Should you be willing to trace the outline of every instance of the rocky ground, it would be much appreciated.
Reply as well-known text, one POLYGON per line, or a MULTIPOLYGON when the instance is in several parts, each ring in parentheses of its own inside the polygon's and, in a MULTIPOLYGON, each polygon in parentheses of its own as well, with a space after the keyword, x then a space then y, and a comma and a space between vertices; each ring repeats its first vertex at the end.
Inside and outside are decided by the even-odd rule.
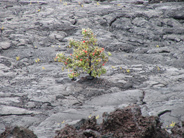
POLYGON ((52 0, 35 1, 23 0, 1 0, 0 3, 0 134, 4 131, 6 127, 15 126, 21 126, 31 129, 40 138, 50 138, 56 136, 55 131, 61 129, 67 124, 74 124, 82 118, 88 118, 92 116, 96 116, 98 123, 102 123, 102 116, 103 112, 109 112, 113 111, 117 108, 123 108, 129 105, 134 104, 140 105, 143 116, 159 116, 164 128, 172 127, 171 123, 184 121, 184 25, 184 2, 175 2, 150 4, 146 1, 125 0, 121 0, 105 2, 98 2, 90 0, 78 0, 74 1, 52 0), (91 81, 85 80, 84 76, 73 81, 67 78, 67 70, 62 72, 60 63, 54 61, 56 53, 61 52, 70 53, 67 50, 68 40, 72 38, 80 40, 82 36, 81 31, 82 28, 91 28, 97 36, 99 46, 111 51, 112 55, 106 67, 107 73, 101 77, 91 81))

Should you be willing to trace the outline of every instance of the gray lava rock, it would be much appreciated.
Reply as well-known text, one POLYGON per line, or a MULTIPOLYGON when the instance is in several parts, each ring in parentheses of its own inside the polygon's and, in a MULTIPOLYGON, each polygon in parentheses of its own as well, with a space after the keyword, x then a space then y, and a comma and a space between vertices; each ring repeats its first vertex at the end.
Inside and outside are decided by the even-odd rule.
MULTIPOLYGON (((0 110, 1 108, 0 117, 0 131, 3 131, 7 125, 12 126, 19 125, 24 127, 28 127, 40 138, 49 138, 54 137, 55 131, 64 127, 66 123, 75 123, 82 118, 87 118, 93 115, 99 117, 96 122, 102 122, 102 112, 110 112, 119 107, 123 108, 130 104, 136 104, 140 105, 142 111, 145 116, 154 115, 160 117, 164 128, 173 122, 179 122, 184 120, 184 115, 183 111, 184 103, 184 96, 183 91, 184 85, 184 52, 183 48, 184 40, 184 35, 183 2, 175 2, 157 3, 151 4, 142 0, 95 1, 84 0, 78 0, 74 1, 70 0, 63 1, 53 0, 36 1, 20 0, 1 0, 0 5, 0 110), (105 66, 108 72, 99 78, 98 77, 91 80, 86 79, 87 73, 83 73, 76 81, 72 81, 68 77, 69 70, 62 71, 62 63, 54 61, 56 54, 60 52, 65 52, 67 56, 72 53, 72 49, 67 50, 68 40, 73 39, 80 41, 82 37, 81 28, 90 28, 96 36, 98 46, 103 47, 107 53, 109 50, 112 54, 105 66)), ((95 133, 86 129, 85 133, 95 133)))
POLYGON ((10 48, 11 47, 11 43, 9 42, 0 42, 0 50, 3 49, 1 50, 6 50, 10 48))

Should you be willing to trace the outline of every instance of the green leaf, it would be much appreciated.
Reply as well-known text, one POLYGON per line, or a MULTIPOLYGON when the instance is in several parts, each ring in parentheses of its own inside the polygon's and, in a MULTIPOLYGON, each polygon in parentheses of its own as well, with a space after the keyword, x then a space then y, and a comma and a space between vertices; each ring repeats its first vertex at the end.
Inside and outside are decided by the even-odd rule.
POLYGON ((109 56, 113 55, 109 52, 107 52, 109 56))
POLYGON ((88 75, 91 71, 89 70, 87 71, 88 75))

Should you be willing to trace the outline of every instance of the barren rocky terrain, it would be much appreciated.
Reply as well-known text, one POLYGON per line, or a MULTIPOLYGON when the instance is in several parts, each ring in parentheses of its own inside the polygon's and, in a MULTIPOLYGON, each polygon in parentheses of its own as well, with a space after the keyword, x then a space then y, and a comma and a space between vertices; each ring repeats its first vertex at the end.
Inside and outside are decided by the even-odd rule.
POLYGON ((50 138, 55 136, 55 131, 61 129, 67 124, 74 124, 83 118, 87 118, 92 116, 96 116, 98 123, 102 122, 102 116, 103 112, 111 112, 118 108, 122 108, 135 103, 141 107, 141 111, 144 116, 159 116, 164 128, 174 122, 184 121, 184 9, 184 2, 171 2, 150 4, 146 1, 126 0, 122 0, 98 2, 91 0, 71 0, 73 1, 55 0, 32 1, 26 0, 0 0, 0 134, 4 131, 6 127, 15 126, 21 126, 31 129, 40 138, 50 138), (67 76, 68 70, 61 71, 62 64, 54 61, 55 55, 60 52, 70 53, 72 51, 67 51, 68 39, 82 39, 81 28, 91 28, 97 37, 99 46, 112 53, 112 54, 106 66, 107 73, 99 78, 89 81, 84 78, 85 74, 80 78, 75 81, 71 81, 67 76))

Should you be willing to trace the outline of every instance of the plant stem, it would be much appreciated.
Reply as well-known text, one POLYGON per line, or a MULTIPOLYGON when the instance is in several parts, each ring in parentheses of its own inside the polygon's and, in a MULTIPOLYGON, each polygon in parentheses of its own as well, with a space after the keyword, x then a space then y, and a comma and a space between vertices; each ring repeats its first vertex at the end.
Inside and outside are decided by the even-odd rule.
MULTIPOLYGON (((91 56, 89 56, 89 67, 91 70, 91 56)), ((92 75, 92 71, 90 71, 89 75, 91 76, 92 75)))

